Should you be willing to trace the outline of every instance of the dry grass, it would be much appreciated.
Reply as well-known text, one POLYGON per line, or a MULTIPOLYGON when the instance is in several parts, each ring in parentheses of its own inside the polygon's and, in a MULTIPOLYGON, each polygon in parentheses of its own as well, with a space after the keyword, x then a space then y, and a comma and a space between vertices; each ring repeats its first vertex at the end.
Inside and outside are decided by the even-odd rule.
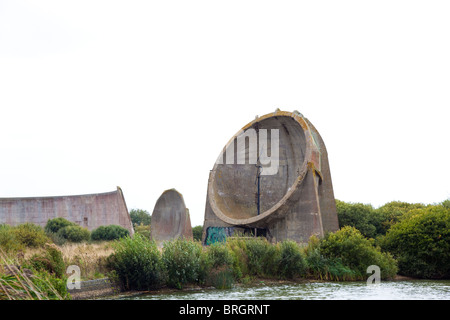
MULTIPOLYGON (((67 243, 58 247, 62 253, 64 262, 66 266, 72 265, 76 265, 80 268, 82 280, 90 280, 104 277, 107 271, 106 264, 107 257, 111 255, 114 251, 110 242, 104 241, 106 242, 86 243, 67 243)), ((24 259, 27 260, 36 254, 41 255, 45 252, 45 248, 36 248, 34 249, 28 248, 24 254, 24 259)))
POLYGON ((82 243, 78 244, 74 243, 69 243, 60 247, 66 266, 73 265, 80 267, 82 280, 86 280, 100 278, 104 277, 106 272, 107 272, 106 265, 107 258, 114 252, 114 250, 109 242, 101 242, 97 243, 82 243))

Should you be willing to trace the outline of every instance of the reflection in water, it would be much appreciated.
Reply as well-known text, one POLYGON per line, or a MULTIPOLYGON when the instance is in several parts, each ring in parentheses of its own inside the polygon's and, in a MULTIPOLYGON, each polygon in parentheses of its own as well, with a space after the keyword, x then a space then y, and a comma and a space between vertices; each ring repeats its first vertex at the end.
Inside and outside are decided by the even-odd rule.
POLYGON ((232 289, 225 289, 221 290, 213 289, 209 289, 190 291, 182 291, 163 294, 145 294, 129 297, 125 297, 122 299, 149 300, 171 300, 175 299, 188 300, 248 300, 257 299, 276 300, 280 299, 284 300, 293 299, 312 300, 331 299, 348 300, 407 300, 424 299, 429 300, 433 299, 446 300, 450 300, 450 280, 437 281, 423 280, 416 280, 412 281, 386 281, 376 285, 368 285, 364 282, 314 282, 308 283, 276 285, 253 287, 236 287, 232 289))

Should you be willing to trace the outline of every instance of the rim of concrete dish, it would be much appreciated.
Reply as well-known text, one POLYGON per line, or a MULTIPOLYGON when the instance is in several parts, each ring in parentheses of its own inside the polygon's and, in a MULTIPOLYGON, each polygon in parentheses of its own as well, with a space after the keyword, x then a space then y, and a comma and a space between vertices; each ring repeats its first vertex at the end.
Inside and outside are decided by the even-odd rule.
POLYGON ((281 111, 277 109, 276 111, 257 118, 246 125, 233 136, 226 145, 224 149, 228 147, 240 133, 252 127, 256 123, 260 122, 273 117, 289 117, 295 120, 301 127, 305 133, 306 147, 305 157, 298 175, 294 182, 280 201, 279 201, 269 209, 254 217, 243 219, 239 219, 231 218, 222 212, 222 211, 218 206, 215 200, 216 193, 215 190, 215 185, 216 177, 215 172, 217 168, 217 163, 214 164, 210 180, 208 184, 208 200, 211 207, 216 216, 225 222, 232 225, 250 225, 262 221, 278 210, 291 196, 298 188, 306 175, 308 168, 308 164, 310 161, 312 153, 313 139, 310 133, 310 129, 303 116, 295 112, 281 111))

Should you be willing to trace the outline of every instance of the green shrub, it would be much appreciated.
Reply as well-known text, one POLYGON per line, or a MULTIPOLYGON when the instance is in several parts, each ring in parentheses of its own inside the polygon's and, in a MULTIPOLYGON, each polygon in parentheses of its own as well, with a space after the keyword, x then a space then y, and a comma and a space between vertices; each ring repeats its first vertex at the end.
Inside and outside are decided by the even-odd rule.
POLYGON ((232 267, 233 263, 233 258, 232 253, 230 250, 224 243, 220 242, 216 242, 208 247, 207 250, 207 255, 212 268, 225 267, 232 267))
POLYGON ((407 217, 410 211, 414 209, 421 209, 426 207, 425 205, 418 203, 410 203, 398 201, 392 201, 378 208, 377 211, 379 216, 382 221, 381 224, 381 228, 378 233, 382 235, 385 235, 387 231, 395 224, 402 220, 403 218, 407 217))
POLYGON ((205 282, 219 289, 231 288, 234 282, 234 275, 233 266, 234 260, 232 252, 226 244, 222 242, 216 242, 208 247, 206 252, 207 270, 207 275, 205 278, 205 282))
POLYGON ((135 225, 134 228, 135 233, 138 233, 142 235, 146 238, 150 240, 151 240, 151 225, 145 225, 141 224, 139 225, 135 225))
POLYGON ((101 226, 91 232, 91 239, 95 241, 109 241, 119 239, 124 237, 129 236, 129 231, 123 227, 116 225, 110 225, 106 226, 101 226))
POLYGON ((344 265, 341 258, 337 257, 326 257, 322 254, 320 249, 321 241, 316 236, 312 236, 309 240, 308 245, 305 250, 305 258, 307 269, 307 274, 315 279, 337 281, 349 281, 359 279, 360 277, 359 273, 344 265))
POLYGON ((165 242, 163 246, 162 259, 166 269, 167 275, 167 285, 180 289, 186 284, 191 283, 198 283, 205 280, 201 278, 203 274, 202 269, 203 250, 200 243, 179 238, 174 240, 165 242))
POLYGON ((132 222, 134 226, 141 225, 150 225, 151 223, 151 216, 149 212, 145 210, 141 209, 131 209, 130 212, 130 217, 132 222))
POLYGON ((61 279, 65 279, 65 273, 66 267, 63 258, 62 252, 56 246, 52 244, 53 245, 45 245, 45 252, 43 255, 35 254, 31 257, 28 263, 31 268, 38 271, 42 271, 44 270, 52 274, 56 277, 61 279))
POLYGON ((375 238, 378 234, 381 229, 382 218, 374 208, 371 204, 353 203, 347 203, 342 201, 336 200, 336 205, 339 223, 339 227, 343 227, 348 226, 354 227, 360 231, 365 237, 371 238, 375 238))
POLYGON ((232 258, 232 266, 233 274, 235 279, 240 279, 249 275, 248 266, 248 257, 246 253, 247 249, 245 240, 241 238, 228 238, 225 244, 229 250, 232 258))
POLYGON ((66 219, 61 217, 56 217, 58 218, 50 219, 48 220, 44 229, 46 233, 56 233, 61 229, 68 226, 77 226, 77 224, 66 219))
POLYGON ((192 228, 193 236, 193 240, 196 241, 202 241, 203 226, 196 226, 192 228))
POLYGON ((22 243, 17 240, 14 232, 13 231, 13 227, 10 226, 5 224, 0 224, 0 249, 1 249, 7 254, 13 254, 19 251, 19 250, 23 250, 25 247, 22 243))
POLYGON ((155 242, 150 241, 140 234, 135 234, 133 238, 126 237, 116 241, 113 244, 115 251, 108 259, 108 266, 116 275, 121 284, 123 289, 128 290, 148 290, 159 287, 164 282, 164 266, 161 259, 161 254, 155 242))
POLYGON ((234 281, 234 274, 232 269, 231 268, 222 266, 211 270, 209 272, 206 280, 208 284, 218 289, 229 289, 233 287, 234 281))
POLYGON ((450 278, 450 210, 441 205, 437 206, 432 206, 422 209, 417 209, 410 211, 408 216, 390 228, 385 237, 381 242, 383 249, 388 250, 393 253, 398 260, 399 268, 399 272, 404 275, 423 278, 450 278))
POLYGON ((62 246, 68 242, 68 240, 61 235, 61 233, 57 232, 59 233, 47 233, 47 235, 51 241, 52 242, 57 245, 60 246, 62 246))
POLYGON ((444 208, 449 209, 450 209, 450 198, 448 199, 447 199, 441 202, 440 205, 442 205, 444 208))
POLYGON ((90 237, 90 233, 88 229, 82 227, 77 225, 70 225, 59 229, 59 230, 57 234, 68 241, 77 243, 85 241, 89 241, 90 237))
POLYGON ((376 265, 380 267, 382 279, 394 277, 397 271, 396 262, 390 254, 381 252, 380 248, 374 246, 374 241, 363 236, 360 231, 353 227, 345 226, 338 231, 333 233, 328 233, 320 242, 320 254, 333 263, 335 268, 349 268, 354 272, 356 277, 363 279, 367 278, 366 269, 371 265, 376 265))
POLYGON ((252 239, 246 239, 246 248, 248 272, 250 276, 263 276, 268 277, 275 276, 278 268, 279 253, 279 249, 277 245, 272 245, 264 238, 256 238, 252 239))
POLYGON ((280 255, 278 263, 278 273, 280 277, 291 279, 306 274, 306 264, 300 248, 298 244, 294 241, 286 240, 281 243, 280 248, 280 255))
POLYGON ((12 231, 15 235, 15 239, 21 243, 26 247, 34 248, 43 246, 49 240, 41 226, 30 223, 26 223, 13 227, 12 231))

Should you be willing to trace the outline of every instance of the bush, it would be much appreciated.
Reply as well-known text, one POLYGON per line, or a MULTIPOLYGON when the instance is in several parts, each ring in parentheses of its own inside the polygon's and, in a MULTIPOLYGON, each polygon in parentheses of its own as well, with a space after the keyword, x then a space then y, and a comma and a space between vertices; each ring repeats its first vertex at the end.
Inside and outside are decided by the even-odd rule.
POLYGON ((234 263, 233 255, 230 249, 222 242, 217 242, 207 247, 206 255, 206 261, 207 275, 205 278, 205 282, 215 287, 220 289, 231 288, 234 282, 233 261, 234 263))
POLYGON ((382 228, 381 223, 382 218, 374 208, 370 204, 354 203, 347 203, 342 201, 336 200, 336 205, 339 223, 339 227, 343 227, 348 226, 354 227, 360 231, 365 237, 371 238, 375 238, 382 228))
POLYGON ((64 262, 62 253, 56 246, 52 244, 53 245, 46 245, 45 251, 44 255, 40 255, 36 254, 31 257, 28 263, 29 263, 31 268, 38 271, 42 271, 44 270, 48 272, 58 278, 63 279, 65 278, 65 273, 66 267, 64 262))
POLYGON ((280 256, 278 264, 278 272, 279 276, 285 278, 292 279, 298 276, 304 275, 306 272, 306 264, 300 248, 298 244, 294 241, 286 240, 281 243, 280 248, 280 256))
POLYGON ((13 227, 10 226, 5 224, 0 224, 0 249, 2 249, 5 253, 10 254, 15 253, 20 250, 24 250, 24 245, 17 240, 15 235, 13 231, 13 227))
POLYGON ((309 240, 307 246, 304 251, 306 256, 305 258, 307 274, 316 279, 336 281, 340 281, 353 280, 357 279, 356 272, 343 264, 341 258, 328 258, 323 255, 320 250, 320 245, 321 241, 316 236, 312 236, 309 240))
POLYGON ((128 290, 148 290, 159 287, 164 282, 164 266, 161 259, 161 254, 154 241, 150 241, 140 234, 135 234, 133 238, 126 237, 116 241, 113 244, 115 251, 108 259, 108 267, 113 270, 121 284, 123 289, 128 290))
POLYGON ((383 248, 393 253, 398 259, 400 273, 404 275, 423 278, 450 278, 450 209, 440 205, 410 211, 407 218, 402 219, 401 221, 390 228, 385 237, 381 242, 383 248))
POLYGON ((123 227, 116 225, 110 225, 106 226, 101 226, 91 232, 91 239, 95 241, 109 241, 119 239, 124 237, 129 236, 129 231, 123 227))
POLYGON ((90 237, 90 233, 88 229, 82 227, 77 225, 70 225, 59 229, 57 235, 65 239, 70 242, 74 242, 78 243, 84 241, 89 241, 90 237))
POLYGON ((35 248, 40 247, 50 240, 46 235, 44 231, 40 226, 30 223, 26 223, 14 227, 7 225, 0 225, 0 246, 5 252, 9 253, 13 253, 26 248, 26 247, 35 248))
POLYGON ((151 240, 151 225, 145 225, 141 224, 139 225, 135 225, 134 228, 135 233, 138 233, 142 235, 146 238, 150 240, 151 240))
POLYGON ((250 276, 258 276, 271 277, 275 276, 278 268, 279 254, 280 254, 279 247, 275 245, 271 245, 265 238, 256 238, 252 239, 246 239, 246 248, 248 271, 250 276))
POLYGON ((396 262, 390 254, 381 252, 380 248, 374 246, 374 241, 366 238, 362 235, 360 231, 353 227, 347 226, 334 233, 328 233, 320 242, 320 254, 331 261, 335 268, 349 267, 354 272, 356 277, 364 280, 367 276, 366 271, 368 266, 373 265, 379 266, 381 271, 381 277, 384 279, 394 277, 397 271, 396 262))
POLYGON ((407 216, 410 211, 414 209, 420 209, 425 208, 425 205, 418 203, 412 203, 412 204, 405 202, 396 201, 392 201, 384 205, 377 209, 378 214, 382 220, 381 224, 381 228, 378 234, 385 235, 387 231, 395 224, 407 216))
POLYGON ((240 279, 245 276, 247 276, 249 272, 248 269, 248 257, 246 252, 247 248, 245 240, 240 238, 227 238, 226 245, 231 255, 232 259, 233 266, 232 268, 235 279, 240 279))
POLYGON ((196 226, 192 228, 193 236, 193 240, 196 241, 202 241, 203 226, 196 226))
POLYGON ((56 233, 61 229, 68 226, 77 226, 77 224, 66 219, 61 217, 56 217, 58 218, 50 219, 48 220, 44 229, 46 233, 50 234, 51 233, 56 233))
POLYGON ((233 258, 232 253, 228 247, 223 243, 219 242, 216 242, 208 247, 207 251, 207 255, 209 263, 211 264, 211 268, 225 267, 229 267, 231 268, 233 264, 233 258))
POLYGON ((449 209, 450 209, 450 198, 448 199, 447 199, 443 201, 440 203, 444 208, 449 209))
POLYGON ((44 231, 42 227, 31 223, 26 223, 13 227, 12 231, 14 234, 16 240, 21 243, 26 247, 34 248, 43 246, 49 240, 44 231))
POLYGON ((201 244, 188 240, 179 238, 165 243, 163 244, 162 260, 165 266, 167 274, 167 285, 180 289, 187 283, 199 283, 204 280, 203 278, 204 274, 202 268, 204 264, 202 260, 204 259, 201 244))
POLYGON ((151 223, 151 216, 149 212, 145 210, 139 209, 131 209, 130 212, 130 217, 133 224, 134 225, 150 225, 151 223))

